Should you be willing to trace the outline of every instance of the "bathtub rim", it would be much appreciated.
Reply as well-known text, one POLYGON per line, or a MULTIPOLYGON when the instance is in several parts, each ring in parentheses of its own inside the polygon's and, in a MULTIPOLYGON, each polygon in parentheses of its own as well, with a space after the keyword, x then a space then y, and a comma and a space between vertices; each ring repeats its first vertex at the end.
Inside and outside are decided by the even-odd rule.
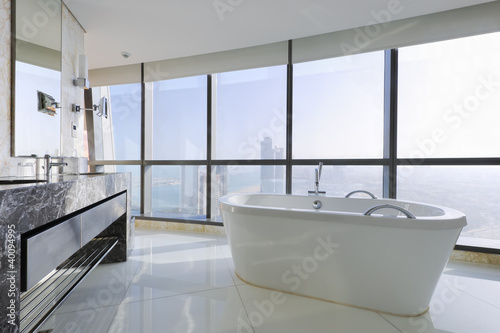
POLYGON ((367 225, 384 227, 397 228, 439 230, 464 228, 467 224, 465 214, 455 209, 447 207, 425 203, 405 200, 389 199, 348 198, 329 196, 311 196, 305 195, 283 194, 251 193, 235 193, 223 196, 219 199, 221 212, 228 212, 237 214, 266 216, 305 220, 312 219, 318 221, 367 225), (442 210, 445 214, 433 216, 416 216, 416 219, 409 219, 405 217, 394 217, 382 216, 375 214, 367 216, 362 213, 358 213, 337 211, 293 208, 274 207, 270 207, 254 205, 248 205, 230 202, 231 198, 240 196, 259 196, 290 197, 296 197, 307 198, 311 200, 333 199, 350 201, 359 200, 369 200, 373 205, 403 203, 428 206, 442 210), (332 220, 333 216, 344 217, 332 220))

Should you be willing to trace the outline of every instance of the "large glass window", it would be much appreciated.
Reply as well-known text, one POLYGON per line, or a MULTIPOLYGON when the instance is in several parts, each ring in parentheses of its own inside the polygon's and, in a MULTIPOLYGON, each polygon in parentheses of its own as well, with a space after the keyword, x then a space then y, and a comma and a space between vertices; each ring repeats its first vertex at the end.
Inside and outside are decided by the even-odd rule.
MULTIPOLYGON (((108 103, 109 113, 108 117, 112 128, 111 139, 114 149, 114 160, 140 160, 141 156, 140 150, 141 144, 141 84, 127 84, 125 85, 117 85, 109 87, 109 98, 108 103)), ((102 119, 103 125, 103 133, 106 133, 106 119, 102 119)), ((104 143, 108 138, 103 138, 104 143)), ((106 156, 104 159, 108 159, 106 156)), ((102 87, 100 90, 103 91, 102 87)))
MULTIPOLYGON (((386 191, 392 196, 396 184, 397 199, 416 201, 453 208, 465 212, 468 222, 458 243, 500 248, 500 180, 500 121, 500 33, 477 36, 402 48, 397 52, 382 51, 302 63, 293 65, 293 91, 287 91, 287 66, 277 66, 213 74, 211 84, 206 75, 151 83, 153 100, 146 100, 146 119, 153 118, 152 131, 144 132, 147 154, 151 149, 153 156, 141 161, 147 180, 152 170, 152 182, 144 184, 145 200, 151 195, 152 201, 146 203, 146 213, 158 217, 204 221, 221 221, 219 209, 220 196, 235 193, 285 193, 291 188, 291 194, 304 195, 313 190, 317 163, 324 161, 319 190, 340 198, 355 190, 366 190, 381 198, 386 191), (387 113, 398 119, 396 141, 384 142, 395 129, 384 111, 384 106, 390 106, 387 113), (397 82, 389 78, 386 60, 399 67, 397 82), (386 89, 398 90, 397 107, 392 107, 386 89), (399 151, 384 156, 384 147, 395 143, 399 151), (292 100, 292 119, 287 118, 287 98, 292 100), (287 129, 290 125, 293 133, 287 142, 287 129), (385 172, 392 171, 393 161, 397 166, 396 174, 385 172)), ((103 132, 109 128, 112 140, 101 139, 105 171, 132 171, 132 210, 140 209, 140 165, 115 165, 105 156, 113 147, 116 160, 140 160, 140 84, 100 88, 100 95, 109 96, 111 117, 98 123, 103 132)))
MULTIPOLYGON (((326 196, 345 196, 349 193, 356 190, 363 190, 368 191, 378 197, 382 197, 382 178, 383 166, 323 166, 321 176, 319 190, 326 191, 326 196)), ((301 195, 307 195, 309 191, 315 190, 315 169, 318 166, 294 166, 292 170, 292 194, 301 195)), ((356 194, 356 197, 367 197, 367 194, 356 194)))
POLYGON ((195 166, 185 165, 177 166, 153 166, 152 176, 152 209, 154 212, 171 213, 169 216, 177 215, 186 218, 198 218, 206 213, 206 206, 205 202, 206 194, 206 166, 195 166))
POLYGON ((237 193, 254 193, 256 192, 285 194, 285 167, 280 165, 267 165, 251 166, 229 165, 219 165, 212 168, 212 191, 211 195, 212 203, 212 215, 217 218, 220 214, 219 207, 219 198, 225 195, 237 193))
POLYGON ((410 200, 453 208, 465 213, 468 225, 463 229, 461 237, 467 237, 497 240, 500 246, 500 166, 399 166, 398 171, 398 199, 410 200))
POLYGON ((384 67, 384 51, 358 55, 294 64, 293 101, 293 158, 308 159, 366 158, 381 158, 383 154, 384 67))
POLYGON ((195 160, 206 159, 207 143, 207 76, 201 76, 153 82, 153 160, 195 160))
POLYGON ((500 33, 483 35, 408 47, 399 49, 398 146, 398 158, 494 157, 500 157, 500 99, 500 33))
POLYGON ((219 159, 285 159, 286 118, 286 85, 287 81, 286 66, 276 66, 223 73, 214 75, 216 82, 216 99, 213 122, 214 126, 213 136, 214 158, 219 159))

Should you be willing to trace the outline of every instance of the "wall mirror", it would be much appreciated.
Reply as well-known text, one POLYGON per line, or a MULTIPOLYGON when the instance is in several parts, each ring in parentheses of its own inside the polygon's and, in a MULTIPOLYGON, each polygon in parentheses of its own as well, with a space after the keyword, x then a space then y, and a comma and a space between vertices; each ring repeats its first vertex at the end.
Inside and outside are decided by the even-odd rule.
POLYGON ((12 61, 12 156, 46 155, 59 156, 61 151, 61 111, 59 107, 61 99, 61 73, 62 61, 61 50, 62 38, 61 27, 62 21, 61 0, 40 1, 26 0, 12 0, 13 25, 12 61))

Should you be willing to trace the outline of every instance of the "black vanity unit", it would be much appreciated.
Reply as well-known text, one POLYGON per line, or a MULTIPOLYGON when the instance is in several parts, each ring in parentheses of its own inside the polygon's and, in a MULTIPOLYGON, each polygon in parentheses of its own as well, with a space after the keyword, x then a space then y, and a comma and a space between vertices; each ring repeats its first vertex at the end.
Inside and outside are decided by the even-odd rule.
POLYGON ((45 319, 97 263, 119 262, 126 261, 133 244, 133 227, 130 216, 130 173, 114 173, 97 175, 68 175, 54 176, 48 182, 11 181, 0 178, 0 306, 2 310, 0 320, 0 331, 5 333, 30 332, 45 319))

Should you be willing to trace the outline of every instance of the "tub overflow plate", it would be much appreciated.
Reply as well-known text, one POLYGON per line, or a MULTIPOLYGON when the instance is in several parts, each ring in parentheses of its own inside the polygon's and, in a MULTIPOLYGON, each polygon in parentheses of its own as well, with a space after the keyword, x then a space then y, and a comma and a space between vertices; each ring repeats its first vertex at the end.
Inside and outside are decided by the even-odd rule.
POLYGON ((315 200, 312 205, 314 209, 320 209, 322 206, 322 202, 319 200, 315 200))

